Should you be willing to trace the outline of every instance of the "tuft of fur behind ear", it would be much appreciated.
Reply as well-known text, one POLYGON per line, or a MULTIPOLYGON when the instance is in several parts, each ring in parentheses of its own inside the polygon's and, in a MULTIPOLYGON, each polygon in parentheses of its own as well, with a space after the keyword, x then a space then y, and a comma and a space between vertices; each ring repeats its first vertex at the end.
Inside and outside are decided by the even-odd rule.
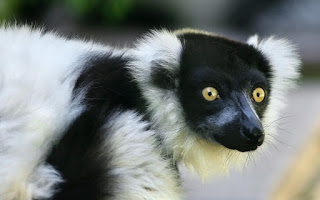
POLYGON ((259 38, 257 34, 254 35, 248 38, 247 43, 252 46, 257 47, 258 45, 258 40, 259 38))
POLYGON ((284 108, 285 104, 284 103, 286 95, 290 89, 294 88, 298 79, 300 76, 300 69, 301 61, 299 56, 297 52, 296 46, 289 41, 285 39, 278 39, 273 36, 262 40, 260 43, 257 36, 252 36, 248 41, 248 43, 258 49, 266 58, 268 60, 271 67, 271 87, 270 98, 269 104, 263 118, 262 122, 265 129, 266 135, 266 140, 272 140, 273 137, 267 135, 274 135, 276 131, 277 122, 280 116, 280 111, 284 108))
POLYGON ((300 69, 301 61, 299 55, 298 55, 296 46, 289 41, 285 39, 277 39, 273 36, 263 40, 258 44, 257 48, 266 56, 270 63, 272 70, 272 87, 276 90, 286 90, 292 88, 295 84, 300 75, 300 69))
POLYGON ((143 37, 136 43, 135 48, 132 52, 136 58, 131 64, 131 69, 134 76, 140 83, 146 83, 152 81, 151 78, 153 72, 158 71, 160 67, 161 69, 160 71, 168 70, 166 73, 160 73, 163 75, 173 75, 177 73, 179 69, 180 58, 180 54, 182 50, 182 45, 179 39, 173 34, 166 30, 157 31, 155 30, 147 34, 143 37))

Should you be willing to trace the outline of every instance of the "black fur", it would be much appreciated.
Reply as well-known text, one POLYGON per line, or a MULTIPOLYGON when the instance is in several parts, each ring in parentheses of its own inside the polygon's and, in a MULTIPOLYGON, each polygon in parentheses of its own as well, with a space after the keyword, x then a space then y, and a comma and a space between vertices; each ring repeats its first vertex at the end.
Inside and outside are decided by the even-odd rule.
POLYGON ((145 102, 142 98, 141 92, 139 88, 129 73, 127 66, 129 59, 122 56, 114 57, 110 55, 104 55, 102 56, 96 56, 90 57, 86 64, 85 69, 81 74, 77 81, 75 85, 75 92, 78 92, 79 88, 82 89, 86 89, 85 104, 92 106, 98 106, 102 104, 108 103, 110 108, 122 107, 126 109, 136 109, 143 112, 146 106, 143 102, 145 102))
POLYGON ((145 108, 140 90, 132 79, 126 67, 128 59, 121 57, 112 57, 108 55, 103 56, 95 56, 89 59, 83 71, 76 82, 74 90, 75 97, 80 91, 85 90, 84 104, 87 105, 86 109, 73 123, 68 129, 59 143, 55 145, 47 160, 47 162, 55 167, 62 176, 65 182, 59 186, 58 191, 53 198, 53 200, 65 200, 69 199, 82 200, 98 200, 103 198, 112 197, 112 192, 115 185, 115 177, 108 177, 108 160, 112 159, 112 155, 104 155, 102 160, 97 151, 102 141, 101 136, 109 133, 101 132, 100 128, 105 124, 110 114, 119 109, 131 109, 136 111, 142 113, 145 108))
MULTIPOLYGON (((104 177, 109 167, 105 165, 106 161, 105 160, 111 159, 112 155, 106 155, 103 159, 99 159, 97 149, 101 141, 100 137, 101 137, 99 129, 105 120, 105 115, 109 110, 105 107, 96 107, 84 112, 73 124, 65 134, 61 141, 56 145, 48 158, 47 162, 53 165, 60 173, 65 181, 62 185, 59 186, 58 190, 53 199, 58 200, 72 199, 87 200, 87 199, 98 200, 107 195, 112 195, 105 193, 105 189, 101 186, 106 185, 104 177), (110 156, 110 158, 105 157, 110 156)), ((112 183, 107 188, 111 190, 113 187, 112 183)))
POLYGON ((151 74, 152 82, 153 85, 154 83, 157 87, 165 89, 172 90, 175 88, 175 81, 177 77, 176 77, 177 75, 170 71, 162 67, 161 65, 155 64, 156 66, 153 67, 153 70, 151 74))

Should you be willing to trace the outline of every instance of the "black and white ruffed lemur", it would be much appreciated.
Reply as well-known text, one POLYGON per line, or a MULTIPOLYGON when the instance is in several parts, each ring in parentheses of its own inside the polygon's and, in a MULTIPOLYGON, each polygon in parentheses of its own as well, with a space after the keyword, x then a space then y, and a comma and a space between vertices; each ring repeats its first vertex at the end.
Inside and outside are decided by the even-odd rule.
POLYGON ((201 177, 207 177, 213 173, 225 171, 230 167, 240 165, 249 152, 262 150, 264 140, 270 140, 275 131, 275 125, 287 91, 299 76, 300 60, 293 45, 285 39, 270 38, 259 40, 257 36, 251 36, 245 44, 206 32, 188 29, 173 32, 166 30, 153 31, 139 39, 133 48, 118 49, 88 41, 66 39, 50 32, 45 32, 25 26, 1 26, 0 31, 0 200, 114 200, 179 200, 183 198, 179 177, 178 164, 183 163, 191 170, 195 170, 201 177))

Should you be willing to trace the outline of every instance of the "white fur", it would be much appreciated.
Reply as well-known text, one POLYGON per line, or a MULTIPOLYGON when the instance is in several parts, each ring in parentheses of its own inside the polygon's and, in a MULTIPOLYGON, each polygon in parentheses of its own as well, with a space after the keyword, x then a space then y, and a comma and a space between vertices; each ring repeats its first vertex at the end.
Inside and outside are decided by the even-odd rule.
POLYGON ((30 196, 34 199, 50 198, 54 193, 55 192, 54 188, 57 187, 58 184, 63 182, 63 180, 59 173, 51 166, 46 164, 41 164, 41 165, 37 167, 29 178, 29 182, 28 186, 27 191, 30 191, 27 193, 32 195, 30 196))
POLYGON ((41 30, 33 30, 27 27, 2 27, 0 29, 0 73, 1 77, 0 96, 0 175, 0 200, 30 200, 34 197, 41 198, 47 197, 56 182, 62 181, 52 167, 41 164, 42 160, 52 145, 60 136, 63 131, 82 110, 80 105, 81 95, 72 102, 72 93, 74 82, 87 56, 94 53, 109 52, 110 48, 104 47, 88 42, 73 40, 67 40, 52 33, 42 34, 41 30))
POLYGON ((131 111, 127 111, 123 113, 119 112, 110 117, 111 120, 105 125, 102 131, 105 130, 105 142, 100 151, 102 156, 106 153, 112 152, 111 162, 108 160, 106 164, 111 167, 111 171, 109 171, 108 177, 114 176, 113 182, 117 182, 117 188, 114 189, 114 200, 158 200, 162 199, 173 200, 177 200, 181 199, 181 189, 178 182, 177 174, 170 169, 170 163, 161 156, 161 150, 156 145, 156 139, 154 131, 147 130, 148 123, 142 121, 142 117, 131 111))
POLYGON ((253 46, 256 47, 258 46, 258 40, 259 38, 257 34, 254 35, 250 37, 249 38, 247 41, 248 44, 253 46))
POLYGON ((295 47, 292 43, 285 39, 278 39, 273 36, 262 40, 259 43, 257 34, 248 40, 248 44, 252 45, 260 51, 266 57, 269 62, 272 71, 271 88, 270 100, 266 111, 264 115, 263 125, 265 130, 267 140, 271 140, 275 137, 269 136, 276 134, 276 128, 279 120, 281 108, 282 110, 285 105, 284 102, 286 98, 287 92, 291 89, 296 85, 296 81, 299 77, 300 73, 299 74, 301 62, 298 54, 295 47))
POLYGON ((150 81, 150 75, 154 67, 159 64, 173 73, 178 71, 179 69, 180 54, 182 49, 182 46, 178 38, 171 33, 165 30, 160 31, 154 31, 147 35, 143 38, 138 41, 140 42, 136 45, 136 49, 133 52, 137 59, 131 64, 132 68, 131 69, 134 76, 142 86, 150 81))

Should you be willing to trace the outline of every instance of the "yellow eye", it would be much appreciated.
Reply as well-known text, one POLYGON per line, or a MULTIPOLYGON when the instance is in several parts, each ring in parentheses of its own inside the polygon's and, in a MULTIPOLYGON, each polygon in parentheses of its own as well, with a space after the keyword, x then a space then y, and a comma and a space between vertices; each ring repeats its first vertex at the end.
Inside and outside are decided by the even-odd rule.
POLYGON ((259 87, 255 89, 252 94, 253 98, 254 101, 258 103, 259 103, 263 101, 265 97, 265 93, 263 89, 259 87))
POLYGON ((212 87, 207 87, 203 89, 202 92, 203 97, 208 101, 213 101, 218 98, 219 98, 219 97, 218 93, 216 89, 212 87))

